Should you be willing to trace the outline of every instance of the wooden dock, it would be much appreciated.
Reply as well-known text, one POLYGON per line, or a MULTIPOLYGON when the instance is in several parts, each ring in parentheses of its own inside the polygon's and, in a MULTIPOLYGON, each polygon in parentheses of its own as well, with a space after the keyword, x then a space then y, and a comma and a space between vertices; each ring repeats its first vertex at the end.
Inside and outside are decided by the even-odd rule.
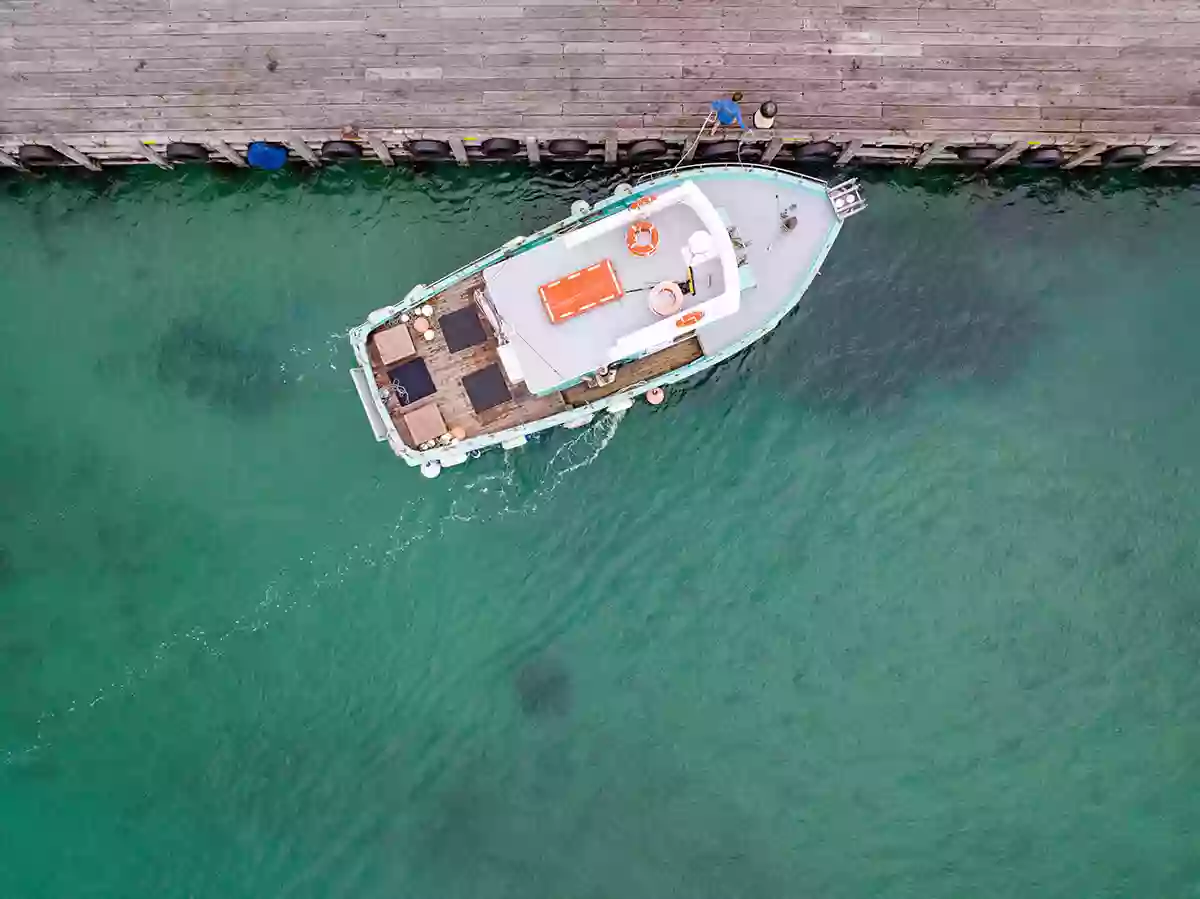
POLYGON ((924 164, 960 160, 963 147, 1007 149, 1006 164, 1031 145, 1058 144, 1073 164, 1096 164, 1108 147, 1146 147, 1146 164, 1200 164, 1200 6, 1193 0, 530 0, 0 0, 0 161, 18 165, 21 146, 51 147, 76 164, 168 163, 162 152, 171 142, 197 142, 219 159, 237 162, 252 139, 284 143, 297 159, 316 163, 323 141, 345 137, 385 164, 407 157, 413 138, 437 139, 462 163, 477 159, 485 137, 515 138, 523 160, 545 161, 553 139, 582 138, 594 160, 619 161, 637 139, 660 139, 677 158, 704 121, 712 99, 741 89, 745 115, 769 98, 781 109, 773 130, 746 136, 757 158, 771 160, 794 144, 830 141, 839 159, 924 164))

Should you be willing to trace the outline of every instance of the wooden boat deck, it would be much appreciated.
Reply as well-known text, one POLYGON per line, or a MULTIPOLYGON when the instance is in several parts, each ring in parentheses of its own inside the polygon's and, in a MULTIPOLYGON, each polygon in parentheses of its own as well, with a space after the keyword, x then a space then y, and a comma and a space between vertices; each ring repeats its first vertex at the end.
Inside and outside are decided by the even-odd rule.
POLYGON ((621 366, 613 382, 607 385, 594 387, 579 385, 566 389, 562 394, 568 405, 575 407, 585 405, 613 394, 631 386, 677 369, 702 357, 704 353, 698 339, 693 336, 656 353, 621 366))
MULTIPOLYGON (((485 289, 482 277, 478 275, 448 289, 429 303, 434 307, 434 340, 428 342, 413 334, 416 356, 424 360, 436 388, 433 395, 403 406, 395 395, 388 397, 387 406, 392 420, 405 443, 413 448, 417 446, 405 425, 404 415, 428 405, 437 405, 448 430, 461 427, 467 438, 496 432, 552 416, 569 408, 582 406, 681 367, 702 357, 704 353, 699 340, 692 336, 645 358, 621 365, 612 384, 590 387, 582 384, 544 396, 533 395, 521 385, 508 384, 513 399, 481 413, 475 411, 463 386, 463 377, 499 362, 497 337, 484 314, 479 317, 487 336, 485 343, 452 353, 436 323, 439 317, 462 308, 475 305, 474 292, 485 289)), ((375 384, 380 388, 390 387, 388 370, 401 362, 384 365, 373 333, 367 344, 375 384)))
MULTIPOLYGON (((429 343, 414 335, 416 354, 424 360, 437 389, 435 394, 402 407, 394 396, 388 400, 388 408, 402 438, 410 446, 414 445, 403 420, 404 415, 425 405, 436 404, 448 429, 461 427, 468 437, 495 432, 553 415, 567 408, 561 395, 535 396, 522 386, 508 384, 513 399, 481 413, 475 411, 462 384, 463 377, 498 362, 498 339, 483 315, 479 318, 488 337, 484 344, 451 353, 437 324, 437 317, 474 304, 473 291, 484 288, 482 278, 477 276, 453 286, 433 300, 435 339, 429 343)), ((390 382, 372 336, 367 344, 376 385, 385 388, 390 382)))

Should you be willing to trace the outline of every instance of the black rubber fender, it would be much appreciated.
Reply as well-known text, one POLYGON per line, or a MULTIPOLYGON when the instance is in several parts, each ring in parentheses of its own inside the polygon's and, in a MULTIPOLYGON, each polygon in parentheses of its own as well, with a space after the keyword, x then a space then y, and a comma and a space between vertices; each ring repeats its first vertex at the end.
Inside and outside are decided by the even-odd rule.
POLYGON ((841 148, 836 144, 829 141, 818 141, 794 146, 793 155, 796 160, 802 162, 832 162, 841 154, 841 148))
POLYGON ((345 140, 331 140, 323 143, 320 149, 321 158, 333 162, 353 161, 361 159, 363 154, 362 149, 357 143, 345 140))
POLYGON ((634 162, 650 161, 660 158, 668 152, 668 146, 664 141, 650 139, 638 141, 631 145, 627 152, 628 158, 634 162))
POLYGON ((406 144, 409 153, 416 159, 430 160, 445 159, 451 158, 453 154, 449 144, 445 141, 430 139, 413 139, 406 144))
POLYGON ((19 148, 17 156, 21 164, 25 166, 58 166, 66 164, 70 161, 59 151, 51 147, 40 145, 24 145, 19 148))
POLYGON ((1022 166, 1033 168, 1054 168, 1060 166, 1065 160, 1065 155, 1059 147, 1053 146, 1043 146, 1027 149, 1020 154, 1019 161, 1022 166))
POLYGON ((170 142, 167 147, 164 156, 170 163, 185 163, 208 162, 210 158, 210 152, 207 147, 197 143, 189 142, 170 142))
POLYGON ((995 147, 987 146, 972 146, 956 149, 955 154, 962 163, 972 166, 985 166, 994 162, 1003 155, 1003 151, 995 147))
POLYGON ((484 140, 480 145, 480 152, 485 158, 494 159, 510 158, 518 154, 522 147, 522 143, 515 139, 502 137, 495 137, 484 140))
POLYGON ((696 152, 695 158, 702 161, 723 161, 738 160, 739 141, 733 140, 725 140, 700 145, 696 152))
POLYGON ((1145 161, 1147 154, 1145 147, 1134 145, 1127 145, 1111 148, 1103 152, 1100 157, 1101 165, 1105 168, 1126 168, 1138 166, 1145 161))
POLYGON ((585 140, 568 138, 552 140, 547 144, 547 151, 551 156, 559 158, 581 158, 587 156, 590 151, 590 146, 585 140))

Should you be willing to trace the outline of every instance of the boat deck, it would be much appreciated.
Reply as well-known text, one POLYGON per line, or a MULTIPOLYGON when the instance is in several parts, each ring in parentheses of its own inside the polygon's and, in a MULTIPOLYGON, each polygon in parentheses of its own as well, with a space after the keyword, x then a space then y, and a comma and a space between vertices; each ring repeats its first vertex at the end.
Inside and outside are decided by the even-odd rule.
POLYGON ((706 354, 716 355, 737 344, 749 335, 770 327, 789 309, 811 266, 837 226, 836 216, 823 188, 814 184, 772 178, 748 182, 718 176, 700 177, 699 182, 706 194, 726 215, 742 243, 745 262, 741 270, 742 282, 741 307, 737 315, 710 323, 698 329, 697 334, 706 354), (786 232, 780 227, 785 216, 794 217, 795 226, 786 232))
MULTIPOLYGON (((543 391, 568 384, 610 362, 613 348, 619 338, 662 320, 649 307, 650 290, 661 281, 686 282, 689 271, 681 253, 690 235, 704 227, 695 212, 682 204, 655 211, 649 218, 659 233, 658 250, 649 256, 632 255, 626 244, 626 228, 603 233, 579 246, 569 246, 557 239, 509 259, 485 271, 488 294, 499 315, 510 325, 526 379, 534 390, 543 391), (553 284, 598 265, 605 265, 613 270, 624 295, 595 305, 568 319, 552 320, 539 297, 537 286, 553 284)), ((709 276, 697 280, 697 295, 685 297, 685 309, 719 293, 721 285, 709 276)))
MULTIPOLYGON (((521 385, 507 384, 512 396, 510 400, 483 412, 476 412, 463 385, 463 378, 498 363, 497 338, 484 315, 479 318, 487 337, 485 343, 455 352, 451 351, 437 322, 438 318, 460 309, 474 305, 474 291, 483 288, 482 278, 476 276, 453 286, 430 302, 435 310, 433 325, 435 339, 428 342, 413 334, 416 356, 424 360, 436 390, 434 394, 402 407, 394 395, 387 400, 388 410, 403 440, 410 446, 417 447, 403 417, 427 405, 437 405, 448 431, 460 427, 468 438, 513 427, 556 414, 568 408, 560 393, 535 396, 521 385)), ((390 367, 383 364, 376 342, 376 334, 367 342, 376 386, 383 388, 391 384, 388 372, 390 367)))
POLYGON ((702 357, 704 352, 699 341, 695 336, 691 336, 661 351, 621 366, 617 371, 615 379, 608 385, 591 387, 581 384, 563 391, 563 396, 567 404, 573 407, 583 406, 640 383, 678 369, 702 357))

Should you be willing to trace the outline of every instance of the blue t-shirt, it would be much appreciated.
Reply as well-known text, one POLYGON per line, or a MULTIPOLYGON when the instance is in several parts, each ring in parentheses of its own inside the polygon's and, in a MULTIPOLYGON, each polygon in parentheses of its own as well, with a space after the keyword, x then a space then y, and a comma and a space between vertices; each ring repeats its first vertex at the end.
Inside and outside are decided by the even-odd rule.
POLYGON ((717 115, 717 120, 720 125, 727 126, 736 124, 740 127, 745 127, 742 119, 739 105, 730 98, 723 98, 712 102, 711 106, 717 115))

